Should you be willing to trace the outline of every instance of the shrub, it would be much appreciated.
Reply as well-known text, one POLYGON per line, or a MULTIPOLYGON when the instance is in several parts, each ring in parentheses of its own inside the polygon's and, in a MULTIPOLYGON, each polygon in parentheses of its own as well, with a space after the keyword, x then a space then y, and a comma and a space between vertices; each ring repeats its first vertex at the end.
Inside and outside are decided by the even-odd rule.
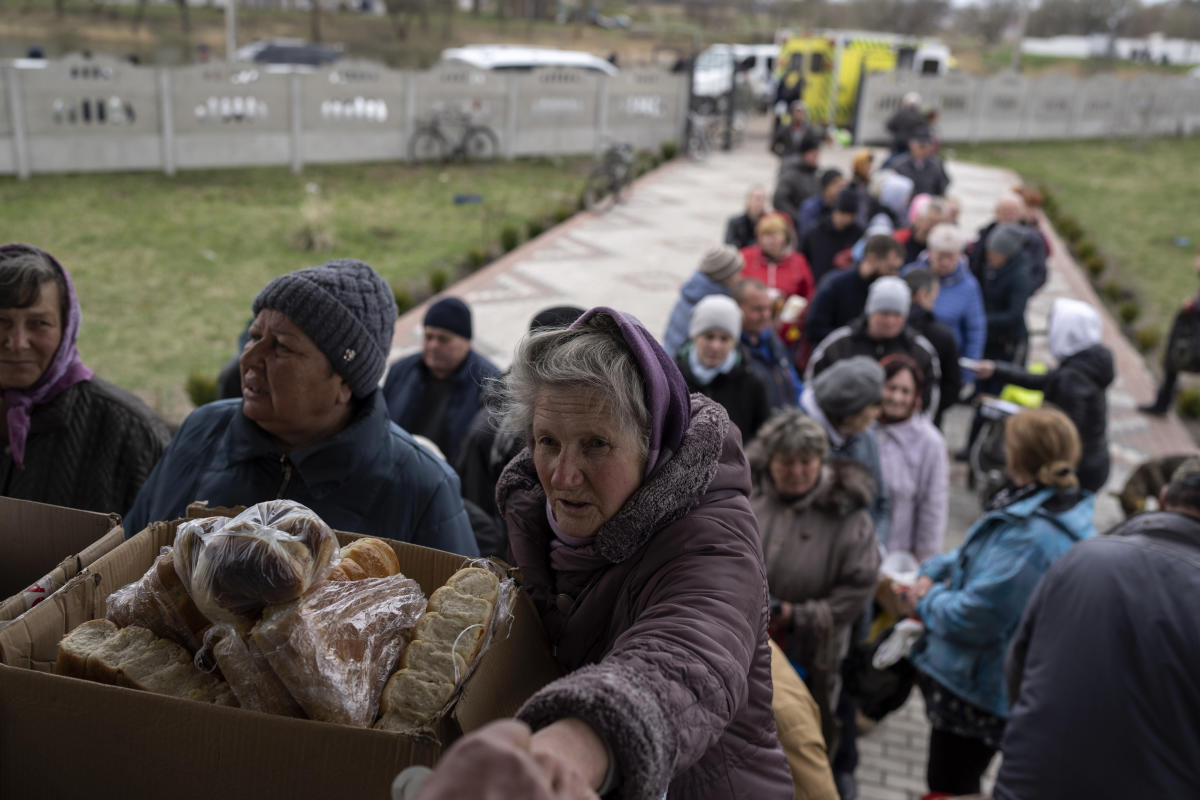
POLYGON ((1114 302, 1120 299, 1124 293, 1124 290, 1120 283, 1114 279, 1108 279, 1101 287, 1101 293, 1109 300, 1114 302))
POLYGON ((1140 308, 1135 300, 1125 300, 1120 305, 1118 309, 1118 313, 1122 321, 1127 325, 1132 323, 1136 320, 1140 313, 1140 308))
POLYGON ((678 154, 678 143, 672 140, 670 141, 665 141, 662 143, 660 148, 663 160, 668 161, 672 160, 678 154))
POLYGON ((500 244, 503 251, 508 252, 516 248, 520 241, 520 235, 518 230, 515 226, 507 225, 500 231, 500 244))
POLYGON ((1200 387, 1192 387, 1183 388, 1179 393, 1177 403, 1177 410, 1181 416, 1192 419, 1200 418, 1200 387))
POLYGON ((1144 326, 1136 331, 1134 337, 1136 347, 1143 353, 1147 353, 1152 351, 1157 348, 1162 338, 1162 333, 1157 327, 1144 326))
POLYGON ((540 220, 535 219, 528 222, 526 227, 527 239, 533 239, 540 235, 545 229, 544 223, 540 220))
POLYGON ((192 403, 198 407, 218 400, 217 377, 196 369, 187 378, 185 384, 185 390, 192 403))
POLYGON ((571 218, 574 212, 570 208, 565 205, 561 205, 552 213, 552 218, 556 224, 560 224, 571 218))
POLYGON ((466 255, 466 266, 469 272, 473 272, 478 270, 486 264, 488 260, 486 252, 480 248, 471 248, 466 255))
POLYGON ((1059 220, 1057 225, 1059 233, 1068 243, 1073 245, 1081 239, 1083 235, 1082 228, 1076 219, 1069 215, 1062 215, 1059 220))
POLYGON ((1075 249, 1076 256, 1082 261, 1086 262, 1090 258, 1097 254, 1097 250, 1094 244, 1090 241, 1084 238, 1077 245, 1075 249))
POLYGON ((403 313, 410 309, 416 304, 411 291, 407 285, 397 285, 393 284, 392 289, 394 297, 399 313, 403 313))
POLYGON ((430 289, 435 295, 441 292, 450 284, 450 277, 447 271, 441 267, 431 270, 428 276, 430 289))
POLYGON ((1105 271, 1107 265, 1103 259, 1097 254, 1095 254, 1084 260, 1084 266, 1087 271, 1093 280, 1098 279, 1101 274, 1105 271))

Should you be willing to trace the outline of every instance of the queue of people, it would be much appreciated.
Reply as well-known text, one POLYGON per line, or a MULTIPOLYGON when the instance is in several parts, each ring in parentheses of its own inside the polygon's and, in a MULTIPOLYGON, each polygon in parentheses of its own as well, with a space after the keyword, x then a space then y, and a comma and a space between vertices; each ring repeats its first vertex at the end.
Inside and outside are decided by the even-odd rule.
MULTIPOLYGON (((0 246, 0 377, 5 407, 4 494, 124 515, 130 536, 152 521, 176 518, 196 499, 231 507, 282 496, 303 502, 336 528, 409 541, 466 556, 501 555, 518 569, 564 675, 531 696, 515 716, 462 739, 435 770, 396 784, 399 797, 676 798, 855 798, 857 699, 842 675, 847 658, 890 601, 920 625, 909 655, 932 727, 926 778, 931 793, 973 794, 997 751, 1005 753, 997 798, 1069 796, 1055 764, 1079 758, 1065 743, 1077 736, 1104 753, 1099 728, 1115 725, 1156 793, 1181 797, 1200 786, 1196 763, 1200 686, 1183 666, 1200 653, 1186 598, 1200 564, 1200 460, 1181 466, 1161 495, 1161 507, 1104 537, 1096 534, 1093 503, 1108 474, 1105 391, 1115 378, 1096 310, 1081 301, 1057 300, 1048 325, 1053 370, 1027 371, 1025 311, 1044 252, 1010 197, 973 245, 960 233, 927 127, 896 125, 905 142, 883 180, 870 159, 855 158, 852 180, 818 168, 819 143, 807 132, 792 140, 771 210, 759 186, 682 289, 661 341, 619 308, 554 308, 536 316, 504 373, 475 348, 473 310, 459 297, 438 297, 424 312, 422 350, 386 368, 398 313, 390 287, 368 263, 345 258, 278 276, 259 292, 236 371, 240 394, 195 409, 174 434, 137 398, 96 378, 77 353, 81 308, 64 265, 34 246, 0 246), (1004 427, 1007 484, 987 502, 959 548, 942 553, 949 517, 949 447, 939 427, 943 412, 973 391, 996 391, 1005 383, 1042 390, 1047 407, 1020 411, 1004 427), (1132 691, 1087 658, 1132 640, 1175 669, 1141 706, 1099 711, 1091 694, 1132 691), (1180 635, 1151 642, 1118 611, 1127 607, 1168 619, 1180 635), (884 582, 881 565, 899 553, 921 567, 910 582, 884 582), (86 441, 93 464, 85 475, 59 463, 86 441), (1153 574, 1171 590, 1138 594, 1153 574), (478 768, 502 770, 480 787, 478 768), (1157 744, 1151 754, 1126 728, 1157 744)), ((1126 648, 1123 666, 1136 681, 1148 667, 1126 648)))

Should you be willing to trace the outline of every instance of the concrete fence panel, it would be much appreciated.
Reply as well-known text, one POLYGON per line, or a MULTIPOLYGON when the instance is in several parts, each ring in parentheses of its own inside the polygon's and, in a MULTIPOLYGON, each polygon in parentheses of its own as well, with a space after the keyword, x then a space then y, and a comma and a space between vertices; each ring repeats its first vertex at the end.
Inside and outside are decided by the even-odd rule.
POLYGON ((265 165, 284 165, 292 163, 296 143, 293 136, 291 75, 271 73, 256 65, 205 64, 174 71, 172 75, 172 95, 174 142, 169 144, 177 164, 183 168, 202 168, 265 165))
POLYGON ((1073 134, 1076 117, 1076 102, 1080 89, 1080 81, 1064 76, 1049 80, 1029 81, 1025 105, 1023 138, 1041 140, 1070 138, 1073 134))
POLYGON ((406 120, 407 110, 406 74, 369 62, 339 62, 335 65, 303 77, 301 84, 302 107, 300 117, 302 133, 301 154, 305 163, 339 163, 363 161, 394 161, 406 158, 407 150, 406 120))
POLYGON ((606 134, 604 128, 605 121, 600 112, 607 78, 596 72, 580 69, 542 68, 515 77, 517 118, 516 135, 513 152, 517 156, 542 154, 553 155, 585 154, 596 152, 606 134))
MULTIPOLYGON (((973 76, 955 73, 929 86, 928 97, 922 93, 923 106, 937 111, 936 127, 939 137, 953 142, 971 139, 977 121, 979 92, 979 83, 973 76)), ((915 79, 906 90, 921 92, 922 88, 915 79)))
MULTIPOLYGON (((859 100, 859 110, 856 126, 856 137, 859 141, 881 144, 891 142, 891 136, 886 127, 886 123, 899 107, 903 94, 909 90, 909 86, 918 87, 915 78, 905 81, 905 77, 897 73, 882 73, 870 77, 864 84, 859 100)), ((916 90, 924 89, 933 84, 922 82, 916 90)))
POLYGON ((158 146, 160 126, 156 72, 152 69, 139 68, 113 59, 69 56, 64 59, 47 63, 44 68, 18 71, 22 128, 25 135, 28 169, 33 172, 99 171, 154 169, 162 165, 158 146))
POLYGON ((685 115, 687 87, 687 76, 650 69, 628 69, 607 80, 607 135, 616 140, 631 143, 635 148, 657 151, 664 141, 679 141, 682 121, 685 115))
MULTIPOLYGON (((511 137, 510 129, 509 76, 503 73, 481 70, 466 65, 454 64, 441 64, 429 71, 415 74, 411 80, 413 95, 408 104, 413 129, 423 125, 440 124, 449 117, 462 114, 467 116, 473 124, 487 127, 497 136, 502 153, 509 153, 511 137)), ((455 134, 463 131, 446 130, 445 134, 457 144, 455 134)))
POLYGON ((16 69, 7 68, 0 68, 0 174, 17 174, 17 144, 14 135, 11 112, 12 97, 10 93, 10 86, 18 87, 16 69))
POLYGON ((1028 81, 1019 75, 1001 74, 982 81, 977 97, 980 104, 975 130, 975 138, 981 141, 1012 140, 1024 138, 1025 108, 1028 90, 1028 81))
POLYGON ((1081 82, 1075 108, 1076 118, 1074 132, 1075 138, 1098 138, 1114 134, 1115 123, 1120 113, 1123 97, 1124 81, 1113 76, 1096 76, 1081 82))

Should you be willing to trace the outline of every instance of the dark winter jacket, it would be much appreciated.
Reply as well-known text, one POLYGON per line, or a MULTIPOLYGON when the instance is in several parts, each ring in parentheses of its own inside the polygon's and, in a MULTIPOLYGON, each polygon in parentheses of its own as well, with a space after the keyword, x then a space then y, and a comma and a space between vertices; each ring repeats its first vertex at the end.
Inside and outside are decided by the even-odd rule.
POLYGON ((893 138, 893 152, 905 152, 908 148, 908 143, 919 132, 929 127, 929 120, 918 106, 902 106, 887 119, 886 128, 893 138))
POLYGON ((292 499, 310 508, 335 529, 396 539, 465 555, 477 555, 477 548, 459 492, 459 480, 447 463, 425 451, 410 435, 387 418, 387 410, 380 390, 365 398, 350 425, 335 436, 314 446, 283 454, 268 433, 242 414, 241 400, 223 400, 203 406, 190 413, 143 487, 127 516, 127 536, 137 533, 149 522, 181 518, 190 502, 204 500, 215 506, 244 506, 276 498, 292 499))
MULTIPOLYGON (((1031 285, 1030 294, 1034 293, 1043 286, 1048 278, 1048 246, 1044 237, 1036 226, 1023 223, 1027 229, 1027 233, 1022 251, 1027 256, 1029 268, 1031 285)), ((973 275, 982 283, 986 268, 986 240, 998 223, 994 221, 979 229, 976 240, 967 251, 970 268, 973 275)))
POLYGON ((858 240, 863 237, 864 229, 855 222, 840 230, 835 228, 831 216, 822 219, 805 233, 801 239, 799 250, 807 260, 815 282, 819 286, 823 277, 839 267, 839 261, 845 268, 849 266, 851 257, 849 251, 858 240))
POLYGON ((566 717, 579 717, 592 726, 611 749, 621 783, 616 795, 624 800, 657 800, 668 792, 673 800, 779 800, 793 797, 791 775, 777 739, 771 704, 770 653, 767 642, 768 594, 757 526, 749 503, 750 475, 738 433, 719 404, 692 394, 690 424, 680 446, 596 533, 596 548, 608 565, 599 569, 576 598, 558 594, 548 555, 553 534, 547 520, 546 501, 528 449, 509 465, 501 479, 496 498, 508 524, 512 556, 539 611, 560 665, 570 674, 537 692, 517 715, 536 729, 566 717))
POLYGON ((864 310, 871 280, 864 278, 856 267, 848 270, 831 273, 819 285, 807 314, 805 326, 805 340, 814 347, 834 330, 847 324, 861 315, 864 310))
POLYGON ((898 174, 910 178, 913 182, 912 197, 922 194, 928 194, 936 196, 943 196, 948 188, 950 180, 940 159, 936 156, 931 156, 920 162, 915 161, 910 154, 905 153, 895 158, 890 168, 898 174))
POLYGON ((747 214, 743 213, 728 220, 724 239, 724 243, 735 247, 740 250, 756 243, 755 221, 750 218, 747 214))
POLYGON ((1016 355, 1024 352, 1028 336, 1025 321, 1026 306, 1032 290, 1028 258, 1021 252, 1008 259, 1008 263, 997 269, 987 267, 981 284, 987 321, 987 338, 984 353, 985 358, 993 360, 1013 361, 1016 355))
POLYGON ((1200 593, 1200 518, 1173 512, 1150 512, 1130 518, 1108 534, 1079 543, 1053 565, 1034 591, 1010 649, 1006 672, 1012 707, 1003 745, 1004 756, 993 795, 998 800, 1089 800, 1093 798, 1200 798, 1200 687, 1200 627, 1195 602, 1200 593))
POLYGON ((792 219, 794 228, 799 218, 800 208, 804 201, 819 191, 818 167, 804 163, 799 156, 788 156, 782 161, 772 202, 774 209, 785 213, 792 219))
POLYGON ((1107 425, 1106 391, 1115 379, 1112 351, 1102 345, 1095 345, 1079 352, 1064 360, 1058 367, 1043 374, 1033 374, 1007 363, 997 363, 995 375, 1001 381, 1044 392, 1044 402, 1058 407, 1072 420, 1079 434, 1082 447, 1081 459, 1076 471, 1082 487, 1097 493, 1106 483, 1110 466, 1106 429, 1107 425))
POLYGON ((751 357, 743 348, 738 348, 739 355, 736 363, 728 373, 718 373, 707 386, 700 382, 691 369, 688 356, 691 345, 676 354, 675 361, 686 382, 689 392, 698 392, 721 404, 727 412, 731 421, 738 427, 744 442, 750 442, 771 413, 767 384, 759 371, 753 367, 751 357))
POLYGON ((741 337, 742 348, 751 356, 752 364, 758 367, 766 381, 769 405, 773 409, 796 406, 803 387, 787 349, 774 331, 768 328, 759 335, 756 341, 752 341, 750 335, 743 331, 741 337))
POLYGON ((868 334, 868 318, 864 315, 847 325, 834 331, 822 341, 812 353, 804 380, 807 385, 828 367, 841 360, 855 356, 867 356, 878 362, 888 355, 900 353, 912 358, 921 370, 926 382, 922 408, 927 417, 931 417, 940 404, 941 378, 940 362, 934 346, 922 335, 906 325, 899 335, 890 339, 873 339, 868 334))
POLYGON ((6 444, 0 460, 0 484, 3 496, 104 513, 123 513, 131 504, 171 438, 165 423, 133 394, 95 377, 69 387, 51 400, 32 408, 23 469, 17 467, 6 444))
POLYGON ((962 385, 962 373, 958 363, 959 351, 952 331, 945 325, 938 321, 932 312, 914 303, 911 307, 908 319, 908 327, 926 338, 933 347, 937 355, 941 372, 939 404, 933 416, 934 424, 940 427, 941 417, 945 410, 956 402, 962 385))
POLYGON ((451 384, 448 404, 444 412, 443 423, 437 432, 414 431, 424 393, 428 384, 433 379, 419 352, 394 363, 388 371, 383 390, 390 418, 407 431, 425 435, 437 445, 450 463, 454 461, 459 447, 472 420, 483 403, 483 382, 500 374, 499 369, 487 359, 471 350, 459 369, 448 379, 451 384))
POLYGON ((689 339, 689 329, 692 312, 701 299, 707 296, 716 294, 730 296, 730 288, 714 280, 700 271, 696 271, 680 289, 680 295, 672 309, 662 341, 664 350, 673 357, 689 339))

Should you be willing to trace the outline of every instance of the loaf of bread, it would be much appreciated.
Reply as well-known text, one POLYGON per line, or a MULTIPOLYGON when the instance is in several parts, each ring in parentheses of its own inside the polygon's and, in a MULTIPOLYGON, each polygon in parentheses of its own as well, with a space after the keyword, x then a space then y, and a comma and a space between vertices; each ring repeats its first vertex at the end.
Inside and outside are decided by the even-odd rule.
POLYGON ((426 727, 442 713, 477 658, 492 624, 499 595, 499 578, 487 569, 467 568, 458 571, 430 597, 428 609, 415 626, 412 640, 401 659, 401 669, 392 675, 385 686, 380 703, 381 716, 374 726, 379 729, 410 732, 426 727))
POLYGON ((252 639, 229 626, 222 626, 213 632, 218 634, 212 647, 212 652, 217 664, 241 707, 261 712, 300 718, 306 717, 303 710, 274 672, 266 658, 252 639))
POLYGON ((362 538, 341 548, 339 552, 340 560, 329 573, 328 580, 333 581, 360 580, 366 578, 387 577, 401 572, 398 558, 392 547, 382 540, 375 538, 362 538))
POLYGON ((237 700, 226 683, 196 668, 188 651, 175 642, 158 637, 147 629, 135 626, 119 628, 107 619, 89 621, 77 627, 60 641, 55 671, 59 674, 215 704, 237 706, 237 700))
POLYGON ((275 500, 250 507, 233 519, 210 518, 185 522, 177 530, 175 548, 179 556, 176 567, 197 607, 213 622, 245 624, 257 617, 264 607, 294 600, 327 575, 337 552, 337 540, 332 530, 313 512, 293 501, 275 500))
POLYGON ((165 547, 163 552, 141 579, 114 592, 106 601, 107 616, 118 627, 139 626, 151 630, 155 635, 175 641, 194 653, 201 647, 204 632, 211 623, 193 603, 174 566, 174 549, 165 547))
POLYGON ((268 607, 250 633, 272 669, 310 718, 366 727, 376 718, 381 690, 397 663, 415 625, 427 604, 418 584, 400 573, 389 577, 319 583, 296 601, 268 607))

